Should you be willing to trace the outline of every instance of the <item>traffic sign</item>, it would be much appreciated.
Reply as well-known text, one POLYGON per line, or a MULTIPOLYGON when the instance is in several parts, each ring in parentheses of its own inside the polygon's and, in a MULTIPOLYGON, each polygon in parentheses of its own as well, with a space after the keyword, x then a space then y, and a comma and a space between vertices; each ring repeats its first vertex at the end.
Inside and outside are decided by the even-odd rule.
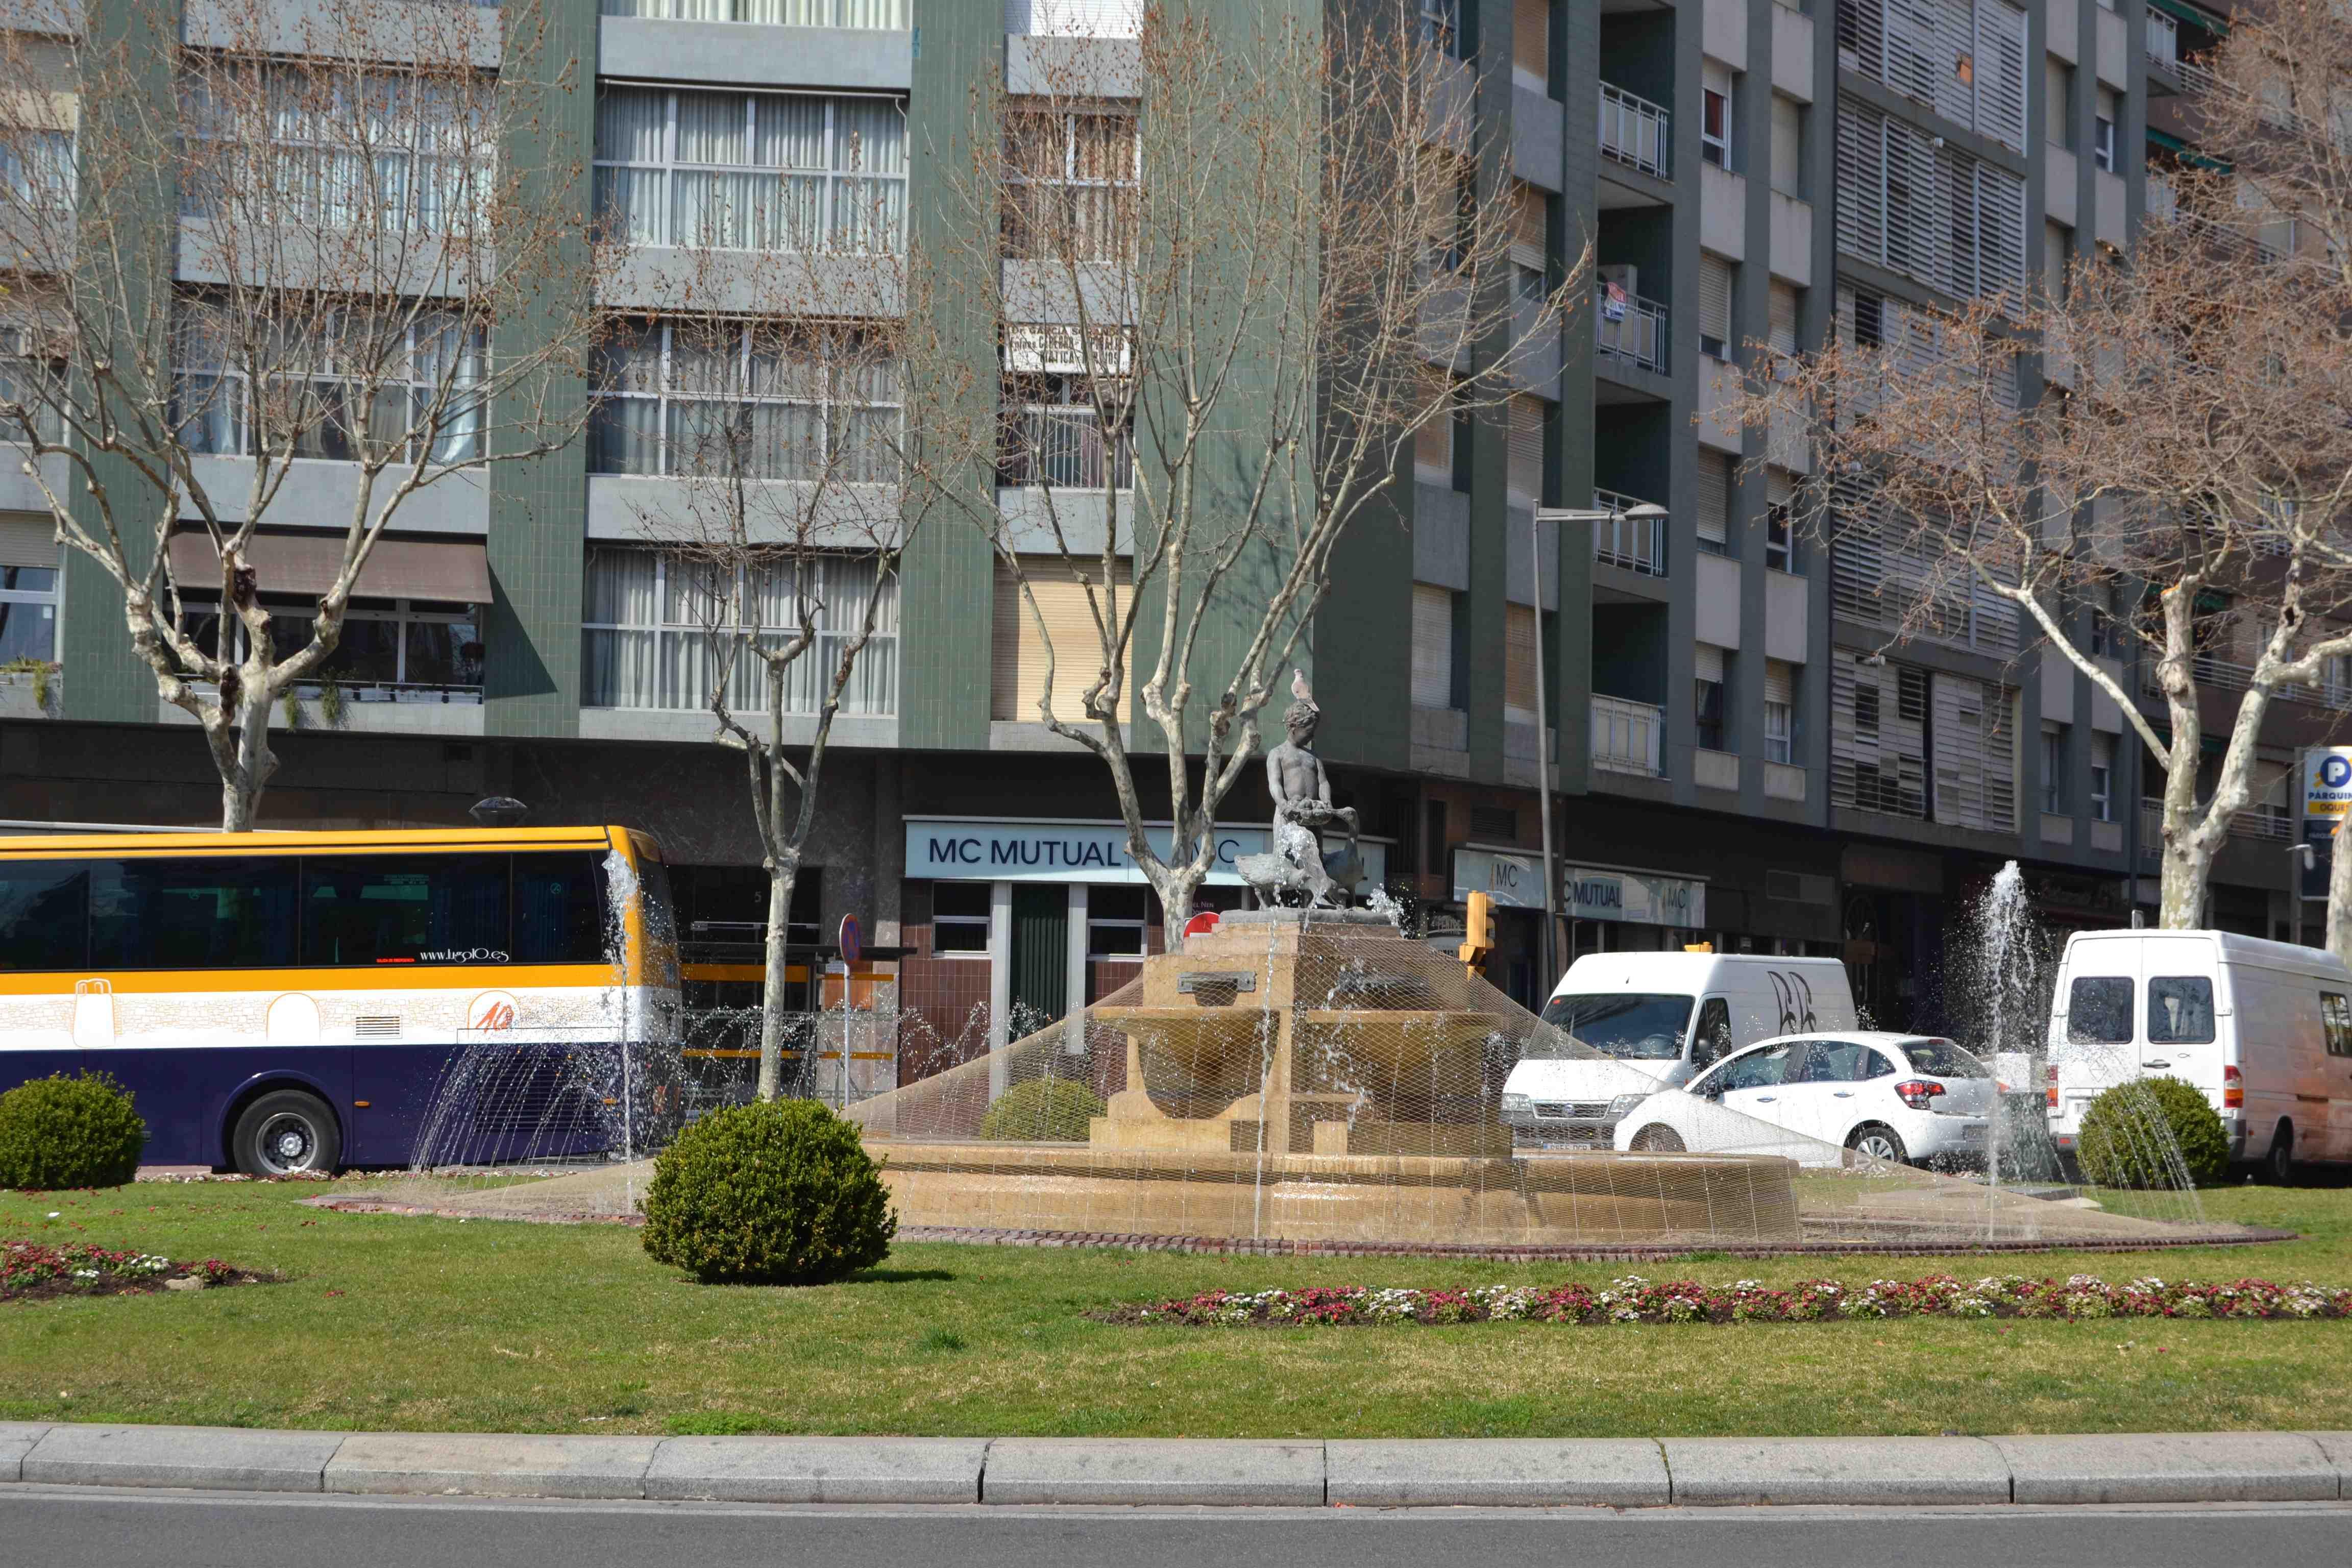
POLYGON ((850 914, 844 916, 840 923, 838 941, 841 961, 847 964, 854 964, 859 962, 862 955, 862 927, 856 916, 850 914))

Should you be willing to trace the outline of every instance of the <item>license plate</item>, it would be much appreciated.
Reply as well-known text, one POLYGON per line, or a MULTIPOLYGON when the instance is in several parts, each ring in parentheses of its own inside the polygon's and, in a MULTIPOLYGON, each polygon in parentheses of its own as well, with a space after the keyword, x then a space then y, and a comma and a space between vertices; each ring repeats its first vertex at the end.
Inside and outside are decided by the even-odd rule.
POLYGON ((1963 1142, 1983 1142, 1986 1130, 1981 1124, 1965 1126, 1962 1130, 1963 1142))

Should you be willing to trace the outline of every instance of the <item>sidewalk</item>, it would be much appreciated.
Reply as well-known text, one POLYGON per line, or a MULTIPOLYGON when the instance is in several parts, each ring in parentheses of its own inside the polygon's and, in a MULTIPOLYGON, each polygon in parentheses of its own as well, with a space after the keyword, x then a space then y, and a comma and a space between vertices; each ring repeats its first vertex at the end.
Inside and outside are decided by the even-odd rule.
POLYGON ((1106 1438, 700 1437, 364 1433, 0 1423, 0 1482, 301 1492, 719 1500, 739 1502, 1418 1507, 2163 1503, 2352 1500, 2352 1432, 1934 1437, 1482 1439, 1281 1441, 1106 1438))

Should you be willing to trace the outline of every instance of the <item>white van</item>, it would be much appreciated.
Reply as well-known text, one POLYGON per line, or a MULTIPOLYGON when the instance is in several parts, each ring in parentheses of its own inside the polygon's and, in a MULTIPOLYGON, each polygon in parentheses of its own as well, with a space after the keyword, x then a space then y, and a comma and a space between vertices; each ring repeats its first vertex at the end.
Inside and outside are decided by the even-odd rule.
POLYGON ((1588 954, 1576 960, 1551 995, 1541 1016, 1604 1058, 1542 1056, 1540 1041, 1514 1067, 1506 1082, 1501 1112, 1520 1144, 1611 1147, 1618 1120, 1657 1089, 1678 1086, 1731 1050, 1776 1036, 1854 1029, 1858 1023, 1845 969, 1839 959, 1651 952, 1588 954))
POLYGON ((2352 1161, 2352 972, 2326 951, 2216 931, 2132 930, 2076 932, 2068 941, 2057 976, 2049 1038, 2054 1102, 2050 1107, 2051 1129, 2060 1149, 2073 1148, 2085 1110, 2100 1090, 2140 1076, 2176 1076, 2203 1091, 2224 1121, 2234 1159, 2261 1161, 2283 1179, 2298 1162, 2352 1161))

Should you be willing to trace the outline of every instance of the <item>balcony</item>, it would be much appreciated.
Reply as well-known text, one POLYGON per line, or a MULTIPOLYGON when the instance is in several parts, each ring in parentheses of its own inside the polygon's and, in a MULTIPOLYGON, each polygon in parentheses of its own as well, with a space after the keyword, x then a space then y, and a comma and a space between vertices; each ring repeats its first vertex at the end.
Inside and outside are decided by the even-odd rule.
POLYGON ((1604 82, 1600 84, 1598 140, 1601 150, 1606 156, 1663 180, 1671 178, 1671 116, 1666 108, 1604 82))
MULTIPOLYGON (((2338 678, 2306 684, 2290 683, 2276 686, 2273 698, 2342 712, 2352 712, 2352 685, 2338 678)), ((2192 660, 2193 676, 2200 690, 2243 692, 2251 687, 2252 666, 2200 655, 2192 660)), ((2144 695, 2159 700, 2163 695, 2153 664, 2143 666, 2141 689, 2144 695)))
MULTIPOLYGON (((2257 804, 2233 814, 2229 826, 2229 837, 2284 846, 2294 841, 2292 807, 2276 804, 2257 804)), ((2140 804, 2141 857, 2144 863, 2154 864, 2160 860, 2162 848, 2162 806, 2158 801, 2143 800, 2140 804)))
POLYGON ((1646 503, 1632 496, 1595 488, 1592 507, 1613 513, 1607 521, 1592 525, 1595 562, 1647 576, 1661 577, 1667 575, 1665 518, 1633 518, 1622 514, 1646 503))
POLYGON ((1600 770, 1647 777, 1662 777, 1663 710, 1655 705, 1596 693, 1591 700, 1591 751, 1592 766, 1600 770))
POLYGON ((1630 293, 1617 284, 1596 284, 1594 315, 1597 351, 1602 358, 1620 361, 1662 375, 1666 371, 1667 334, 1667 306, 1630 293))

